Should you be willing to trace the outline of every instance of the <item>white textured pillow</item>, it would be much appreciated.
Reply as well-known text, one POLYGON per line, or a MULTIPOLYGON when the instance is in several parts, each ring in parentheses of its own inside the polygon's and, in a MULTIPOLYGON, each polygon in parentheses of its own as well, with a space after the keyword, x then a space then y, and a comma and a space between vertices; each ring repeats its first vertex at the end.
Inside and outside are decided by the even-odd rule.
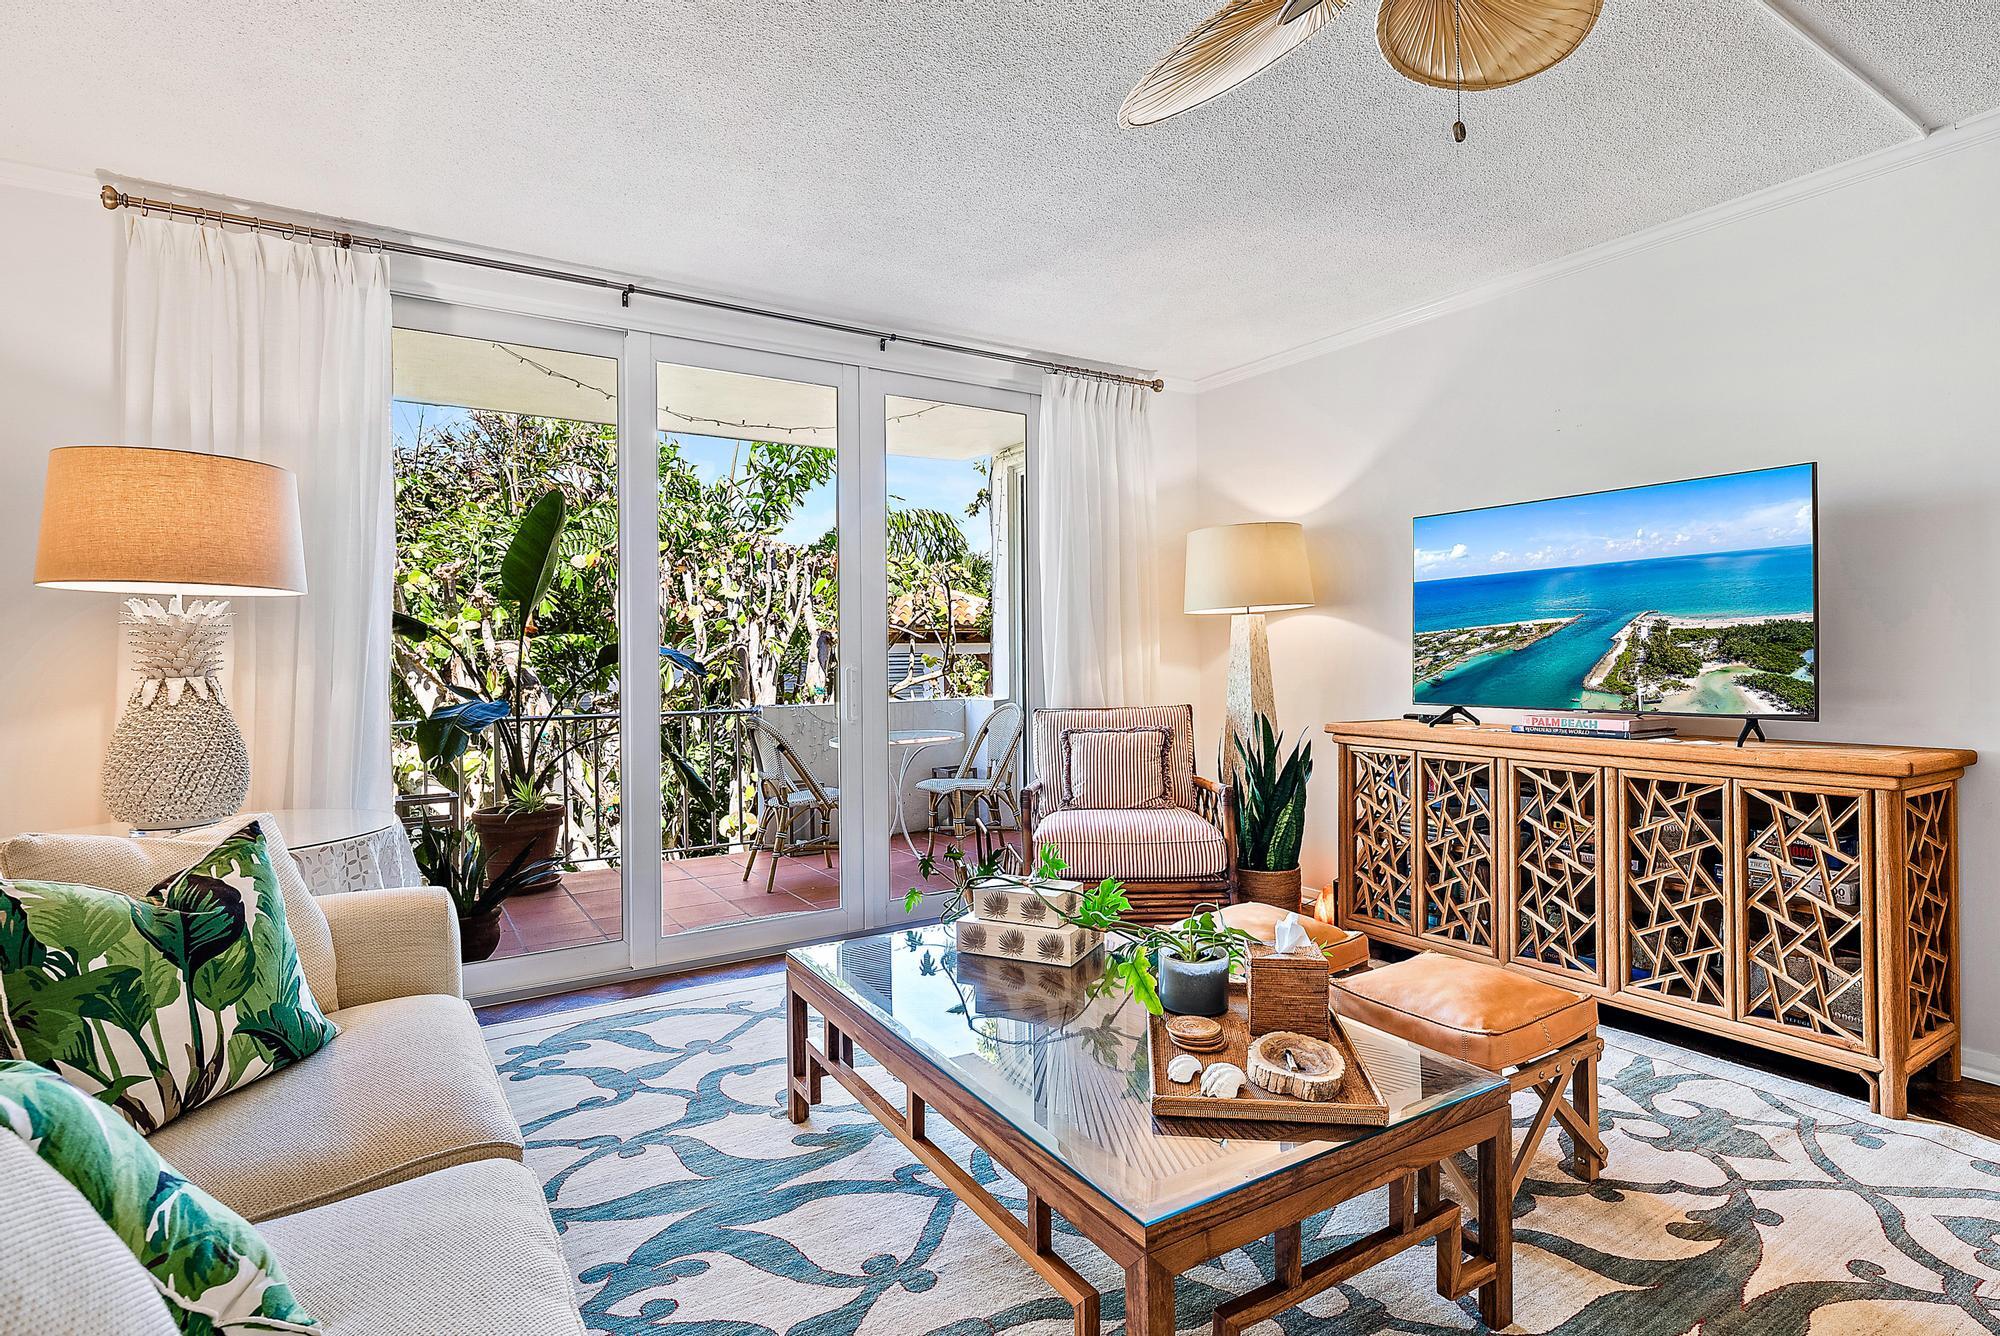
POLYGON ((100 887, 142 897, 158 883, 194 867, 222 841, 253 820, 260 825, 284 901, 287 920, 309 988, 321 1008, 329 1012, 339 1007, 331 930, 324 913, 311 894, 276 825, 269 815, 252 813, 208 826, 168 834, 131 837, 111 836, 26 834, 0 843, 0 875, 19 880, 66 882, 100 887))
POLYGON ((1063 807, 1102 810, 1158 809, 1170 806, 1171 776, 1171 729, 1150 727, 1092 729, 1072 728, 1063 732, 1063 807))

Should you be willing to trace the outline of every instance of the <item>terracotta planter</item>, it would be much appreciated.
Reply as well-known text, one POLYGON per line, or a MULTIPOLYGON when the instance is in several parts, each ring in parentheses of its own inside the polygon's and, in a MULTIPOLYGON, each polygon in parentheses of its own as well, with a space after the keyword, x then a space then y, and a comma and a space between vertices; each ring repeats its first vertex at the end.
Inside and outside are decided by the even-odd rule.
POLYGON ((468 962, 489 959, 497 948, 501 933, 501 906, 496 906, 471 918, 461 919, 461 961, 468 962))
POLYGON ((1302 875, 1298 868, 1282 871, 1257 871, 1238 867, 1236 885, 1242 900, 1273 906, 1281 910, 1298 911, 1301 906, 1302 875))
MULTIPOLYGON (((527 851, 523 864, 555 858, 563 824, 563 810, 558 804, 525 813, 499 810, 474 811, 470 820, 487 855, 486 870, 489 885, 513 865, 523 850, 527 851)), ((560 885, 560 874, 552 871, 522 889, 529 892, 552 891, 560 885)))

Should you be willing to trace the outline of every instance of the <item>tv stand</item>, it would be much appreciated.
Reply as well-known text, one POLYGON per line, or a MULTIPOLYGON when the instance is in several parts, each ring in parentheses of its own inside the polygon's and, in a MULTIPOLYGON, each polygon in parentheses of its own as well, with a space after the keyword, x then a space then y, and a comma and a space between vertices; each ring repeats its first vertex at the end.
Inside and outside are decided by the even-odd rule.
POLYGON ((1414 712, 1403 717, 1423 723, 1430 728, 1449 724, 1460 718, 1471 724, 1478 725, 1482 721, 1467 708, 1461 705, 1451 705, 1442 711, 1435 713, 1414 712))
POLYGON ((1878 1112, 1904 1117, 1907 1081, 1927 1067, 1954 1076, 1959 1055, 1959 777, 1978 758, 1968 750, 1779 740, 1738 750, 1727 733, 1666 739, 1519 735, 1499 726, 1432 728, 1417 720, 1328 724, 1336 748, 1337 806, 1316 809, 1338 829, 1338 923, 1401 949, 1446 952, 1559 983, 1615 1006, 1857 1074, 1869 1082, 1878 1112))
POLYGON ((1749 716, 1744 719, 1743 726, 1736 740, 1736 747, 1744 747, 1753 736, 1759 741, 1764 742, 1770 741, 1762 729, 1760 716, 1749 716))

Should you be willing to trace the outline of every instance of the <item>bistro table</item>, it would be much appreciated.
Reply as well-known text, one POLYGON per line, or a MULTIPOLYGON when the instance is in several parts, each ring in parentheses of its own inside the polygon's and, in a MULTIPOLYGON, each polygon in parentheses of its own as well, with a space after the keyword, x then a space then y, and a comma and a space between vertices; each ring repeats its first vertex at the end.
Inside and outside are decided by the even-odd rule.
MULTIPOLYGON (((898 827, 912 855, 917 853, 909 826, 904 793, 908 775, 915 757, 923 750, 931 747, 962 742, 965 736, 961 731, 939 728, 892 730, 886 735, 890 747, 899 751, 894 790, 898 827)), ((840 736, 837 731, 829 740, 829 745, 836 750, 840 747, 840 736)))
POLYGON ((1147 1012, 1123 991, 1093 989, 1105 970, 1102 950, 1070 968, 974 956, 954 950, 951 927, 935 926, 798 948, 786 955, 789 1070, 788 1117, 803 1124, 830 1075, 1071 1305, 1075 1336, 1098 1336, 1100 1296, 1051 1246, 1055 1214, 1124 1269, 1127 1336, 1173 1336, 1175 1275, 1268 1235, 1273 1244, 1274 1278, 1216 1308, 1213 1330, 1231 1336, 1413 1246, 1435 1242, 1437 1290, 1453 1300, 1478 1289, 1481 1318, 1496 1329, 1512 1321, 1512 1239, 1508 1085, 1494 1074, 1390 1035, 1344 1021, 1355 1048, 1390 1109, 1386 1127, 1319 1127, 1154 1116, 1142 1074, 1151 1068, 1147 1012), (1303 1256, 1302 1223, 1315 1214, 1385 1185, 1389 1190, 1388 1225, 1308 1263, 1303 1256), (1023 1219, 927 1136, 929 1113, 940 1115, 1026 1188, 1023 1219), (1477 1154, 1476 1236, 1440 1188, 1440 1162, 1467 1149, 1477 1154), (902 1108, 856 1071, 857 1047, 907 1091, 902 1108), (822 1040, 812 1043, 809 1011, 823 1018, 822 1040))

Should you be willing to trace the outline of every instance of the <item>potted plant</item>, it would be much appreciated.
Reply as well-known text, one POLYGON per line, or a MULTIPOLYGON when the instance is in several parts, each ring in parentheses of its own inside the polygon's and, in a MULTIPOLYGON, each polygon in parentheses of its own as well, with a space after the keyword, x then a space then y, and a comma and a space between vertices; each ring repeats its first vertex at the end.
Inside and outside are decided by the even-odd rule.
POLYGON ((456 699, 431 711, 414 736, 424 768, 454 792, 466 793, 463 760, 473 741, 492 729, 497 743, 493 793, 488 803, 470 814, 487 857, 489 878, 514 865, 543 868, 523 890, 551 889, 559 880, 556 857, 566 812, 549 796, 551 785, 576 744, 564 744, 555 726, 558 717, 618 659, 616 642, 601 647, 589 672, 562 682, 548 682, 536 673, 529 658, 536 613, 550 593, 568 520, 567 501, 554 489, 538 499, 522 515, 501 562, 497 598, 514 631, 513 644, 493 656, 493 666, 483 672, 464 651, 420 619, 400 613, 394 618, 396 634, 415 642, 438 641, 447 646, 448 660, 469 680, 444 684, 456 699), (547 706, 537 716, 529 707, 541 695, 547 706))
MULTIPOLYGON (((1108 878, 1085 890, 1075 908, 1067 911, 1044 895, 1054 917, 1073 925, 1119 935, 1126 941, 1107 958, 1104 982, 1126 988, 1150 1011, 1215 1016, 1227 1011, 1229 973, 1246 957, 1251 938, 1244 931, 1226 926, 1216 915, 1216 906, 1201 906, 1194 915, 1170 926, 1132 922, 1129 901, 1121 881, 1108 878)), ((971 886, 999 872, 998 857, 970 865, 957 847, 948 846, 944 855, 953 867, 953 885, 948 889, 941 918, 947 924, 969 912, 971 886)), ((1031 874, 1021 884, 1032 891, 1042 882, 1060 879, 1067 866, 1053 846, 1042 846, 1031 874)), ((905 910, 915 911, 926 891, 919 886, 906 893, 905 910)), ((920 871, 928 878, 936 867, 927 856, 919 861, 920 871)))
POLYGON ((1259 714, 1254 746, 1239 735, 1234 739, 1241 760, 1242 790, 1235 808, 1238 839, 1237 885, 1244 898, 1294 912, 1301 908, 1301 874, 1299 860, 1312 758, 1308 739, 1302 736, 1291 752, 1280 761, 1281 736, 1275 733, 1268 718, 1259 714))
POLYGON ((505 900, 528 889, 544 877, 556 874, 555 860, 530 861, 522 850, 497 871, 489 869, 489 855, 475 830, 432 822, 427 814, 411 843, 416 862, 427 883, 444 889, 453 901, 461 928, 461 959, 468 962, 490 958, 499 942, 501 909, 505 900))

